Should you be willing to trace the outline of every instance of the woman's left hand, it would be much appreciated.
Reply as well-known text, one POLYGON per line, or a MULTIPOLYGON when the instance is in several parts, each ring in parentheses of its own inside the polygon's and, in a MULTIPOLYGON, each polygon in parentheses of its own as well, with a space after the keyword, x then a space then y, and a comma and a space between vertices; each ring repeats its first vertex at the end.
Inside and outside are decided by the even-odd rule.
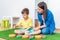
POLYGON ((40 28, 45 28, 46 26, 47 25, 44 25, 40 26, 40 28))

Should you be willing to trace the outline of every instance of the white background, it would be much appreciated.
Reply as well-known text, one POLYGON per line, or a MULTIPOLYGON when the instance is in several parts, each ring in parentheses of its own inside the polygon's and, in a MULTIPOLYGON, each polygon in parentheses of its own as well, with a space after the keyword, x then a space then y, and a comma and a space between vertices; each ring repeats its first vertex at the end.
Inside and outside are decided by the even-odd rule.
POLYGON ((60 0, 0 0, 0 20, 1 20, 3 16, 8 16, 15 17, 16 16, 21 17, 21 10, 26 7, 27 9, 28 7, 30 11, 30 15, 29 16, 33 19, 36 17, 34 16, 35 14, 34 10, 35 12, 35 1, 37 3, 41 1, 45 1, 47 3, 48 7, 48 9, 49 9, 53 12, 56 25, 56 28, 60 28, 60 7, 59 3, 60 5, 60 0))
POLYGON ((0 0, 0 18, 4 16, 12 16, 12 17, 16 16, 20 17, 19 16, 21 17, 21 10, 24 8, 28 8, 30 11, 30 17, 33 18, 34 16, 34 9, 35 3, 34 5, 35 1, 33 0, 0 0))
POLYGON ((34 18, 35 13, 34 15, 35 10, 34 12, 35 8, 35 0, 0 0, 0 19, 1 21, 4 16, 7 17, 18 17, 22 18, 21 11, 23 10, 21 9, 28 8, 30 12, 29 11, 30 15, 29 13, 30 18, 34 19, 35 17, 34 18))

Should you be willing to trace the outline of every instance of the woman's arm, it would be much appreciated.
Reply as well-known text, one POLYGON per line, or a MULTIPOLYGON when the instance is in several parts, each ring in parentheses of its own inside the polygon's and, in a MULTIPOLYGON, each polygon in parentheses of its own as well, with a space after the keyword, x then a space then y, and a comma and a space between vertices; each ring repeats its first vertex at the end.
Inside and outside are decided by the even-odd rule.
POLYGON ((46 26, 47 25, 44 25, 40 26, 40 28, 45 28, 46 26))
POLYGON ((44 28, 47 26, 45 25, 40 26, 40 22, 37 23, 39 24, 38 27, 35 29, 44 28))

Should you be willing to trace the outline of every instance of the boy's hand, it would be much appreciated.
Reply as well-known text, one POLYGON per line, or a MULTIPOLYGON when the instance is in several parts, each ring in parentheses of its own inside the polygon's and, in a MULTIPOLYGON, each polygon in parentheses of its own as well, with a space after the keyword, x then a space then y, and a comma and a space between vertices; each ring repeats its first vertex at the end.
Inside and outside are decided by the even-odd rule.
POLYGON ((19 27, 15 24, 14 23, 13 28, 19 27))

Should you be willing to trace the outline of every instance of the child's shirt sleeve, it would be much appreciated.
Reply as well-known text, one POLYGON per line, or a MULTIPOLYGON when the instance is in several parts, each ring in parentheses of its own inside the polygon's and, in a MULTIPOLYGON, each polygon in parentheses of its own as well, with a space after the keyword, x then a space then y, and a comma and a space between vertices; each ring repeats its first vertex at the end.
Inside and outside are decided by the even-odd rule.
POLYGON ((17 26, 22 26, 22 20, 15 25, 17 26))

